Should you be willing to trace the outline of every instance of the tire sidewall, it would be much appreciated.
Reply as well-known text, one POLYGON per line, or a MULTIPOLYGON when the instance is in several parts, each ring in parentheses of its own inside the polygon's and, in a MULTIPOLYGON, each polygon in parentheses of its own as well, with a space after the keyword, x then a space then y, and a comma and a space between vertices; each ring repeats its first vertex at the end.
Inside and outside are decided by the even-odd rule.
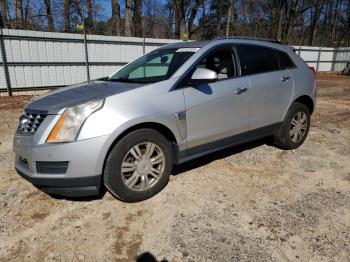
POLYGON ((282 125, 280 136, 287 149, 294 149, 300 147, 304 142, 308 134, 310 127, 310 121, 311 119, 309 110, 306 105, 302 104, 298 102, 294 102, 290 108, 282 125), (306 114, 307 120, 307 124, 306 131, 302 139, 298 142, 293 142, 291 139, 290 134, 290 130, 291 122, 295 115, 300 111, 304 112, 306 114))
POLYGON ((173 162, 172 152, 170 143, 163 135, 156 131, 151 129, 139 129, 128 134, 116 143, 109 154, 105 165, 104 174, 104 183, 106 187, 113 195, 126 202, 136 202, 148 199, 162 190, 168 182, 172 168, 173 162), (145 142, 151 142, 159 146, 163 152, 165 161, 164 171, 159 181, 151 188, 142 192, 130 190, 124 183, 121 172, 121 167, 124 157, 131 148, 136 145, 145 142))

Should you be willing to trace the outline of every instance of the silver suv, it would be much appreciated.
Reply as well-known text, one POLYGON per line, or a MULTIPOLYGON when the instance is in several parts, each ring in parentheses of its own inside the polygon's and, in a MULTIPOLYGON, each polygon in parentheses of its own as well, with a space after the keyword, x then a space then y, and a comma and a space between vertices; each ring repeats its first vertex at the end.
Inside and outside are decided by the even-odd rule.
POLYGON ((223 38, 210 41, 184 42, 166 45, 135 60, 108 77, 87 83, 61 88, 34 99, 26 105, 14 138, 15 166, 19 174, 47 193, 55 195, 76 196, 97 195, 103 185, 114 195, 120 199, 129 202, 140 201, 151 197, 160 191, 167 184, 173 165, 228 147, 266 136, 271 136, 276 146, 283 149, 295 149, 304 142, 310 128, 310 116, 314 110, 316 89, 314 72, 288 47, 275 42, 240 38, 223 38))

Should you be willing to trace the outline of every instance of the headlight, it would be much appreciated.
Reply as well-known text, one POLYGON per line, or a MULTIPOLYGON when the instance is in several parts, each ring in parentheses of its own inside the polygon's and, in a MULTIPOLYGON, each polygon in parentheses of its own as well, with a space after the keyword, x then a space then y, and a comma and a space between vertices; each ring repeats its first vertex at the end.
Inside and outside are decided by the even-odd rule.
POLYGON ((98 100, 85 103, 74 107, 66 108, 62 115, 60 117, 51 131, 48 137, 46 142, 48 143, 71 142, 75 140, 80 129, 82 125, 89 116, 93 113, 100 109, 103 105, 103 98, 102 100, 98 100))

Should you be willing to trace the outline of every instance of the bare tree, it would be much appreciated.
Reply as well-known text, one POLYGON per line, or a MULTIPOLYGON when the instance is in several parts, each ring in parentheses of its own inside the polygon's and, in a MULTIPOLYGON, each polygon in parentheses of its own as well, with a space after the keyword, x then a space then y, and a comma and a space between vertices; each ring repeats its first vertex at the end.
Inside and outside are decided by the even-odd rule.
POLYGON ((19 29, 23 28, 23 5, 22 0, 15 0, 15 6, 16 22, 16 28, 21 28, 19 29))
POLYGON ((72 1, 70 0, 64 0, 64 28, 65 32, 69 32, 71 31, 70 18, 70 12, 72 1))
POLYGON ((309 45, 313 45, 314 41, 314 39, 317 27, 317 24, 319 20, 320 15, 322 11, 325 0, 311 0, 311 15, 310 32, 309 45))
POLYGON ((87 0, 87 6, 88 16, 87 23, 86 28, 87 26, 87 31, 88 33, 92 33, 94 32, 93 19, 93 5, 92 0, 87 0))
POLYGON ((112 34, 115 35, 119 35, 121 34, 120 23, 120 8, 119 1, 117 0, 113 0, 111 1, 112 5, 112 34))
MULTIPOLYGON (((331 44, 336 43, 336 36, 338 25, 339 18, 342 4, 342 0, 337 0, 336 3, 335 9, 334 10, 333 19, 331 23, 332 25, 331 31, 331 35, 330 42, 333 43, 331 44)), ((350 33, 349 31, 348 33, 350 33)))
POLYGON ((126 6, 125 13, 125 36, 131 36, 132 32, 132 1, 130 0, 125 0, 125 8, 126 6))
POLYGON ((134 9, 133 22, 134 36, 140 37, 143 35, 142 24, 142 0, 134 0, 134 9))
POLYGON ((175 14, 175 2, 171 0, 168 0, 166 4, 165 5, 165 14, 167 18, 166 21, 166 26, 165 37, 170 38, 174 38, 173 29, 175 14))
POLYGON ((200 0, 195 0, 194 3, 193 8, 192 6, 190 16, 187 23, 187 29, 190 40, 191 38, 193 33, 194 33, 192 29, 193 29, 193 24, 197 14, 198 10, 199 7, 202 1, 200 0))
POLYGON ((52 13, 51 8, 51 0, 44 0, 44 3, 46 8, 46 12, 48 27, 48 31, 54 31, 54 25, 52 13))
POLYGON ((186 33, 185 15, 185 11, 184 0, 175 0, 175 32, 176 38, 183 39, 186 33))
POLYGON ((234 4, 234 0, 231 0, 230 3, 228 10, 227 18, 226 27, 226 36, 229 36, 230 30, 230 26, 231 20, 233 9, 234 4))
POLYGON ((0 12, 2 20, 2 22, 4 26, 4 27, 8 27, 9 26, 8 23, 8 1, 6 0, 1 0, 0 3, 0 12))

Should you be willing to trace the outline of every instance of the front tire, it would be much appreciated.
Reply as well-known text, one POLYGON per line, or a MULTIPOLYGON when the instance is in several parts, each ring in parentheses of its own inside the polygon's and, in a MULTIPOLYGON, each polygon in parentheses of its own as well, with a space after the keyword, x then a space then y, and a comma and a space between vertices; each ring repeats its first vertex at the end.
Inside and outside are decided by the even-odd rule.
POLYGON ((151 129, 141 129, 132 132, 123 137, 112 149, 106 161, 104 173, 104 183, 107 189, 116 197, 126 202, 135 202, 145 200, 153 196, 162 190, 168 182, 173 163, 172 150, 171 144, 162 134, 155 130, 151 129))
POLYGON ((288 150, 295 149, 301 146, 305 140, 308 134, 310 126, 310 112, 307 106, 303 104, 298 102, 294 102, 289 109, 286 115, 285 119, 281 125, 278 129, 274 137, 274 141, 275 145, 279 148, 288 150))

